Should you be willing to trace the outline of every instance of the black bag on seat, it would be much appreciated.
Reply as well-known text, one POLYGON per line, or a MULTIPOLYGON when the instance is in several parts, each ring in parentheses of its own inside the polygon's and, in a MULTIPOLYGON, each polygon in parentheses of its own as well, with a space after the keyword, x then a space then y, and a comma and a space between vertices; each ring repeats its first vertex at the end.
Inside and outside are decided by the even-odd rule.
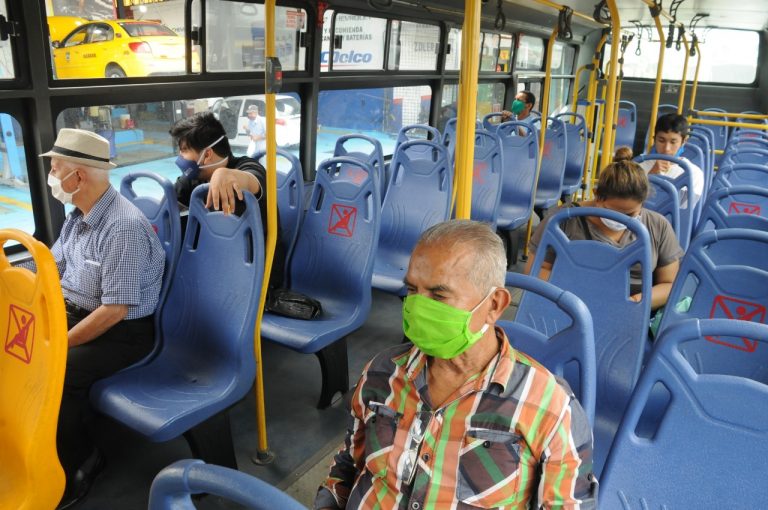
POLYGON ((265 309, 270 312, 279 315, 302 320, 309 320, 318 317, 322 310, 320 302, 303 294, 287 289, 280 288, 276 289, 271 289, 268 293, 265 305, 265 309))

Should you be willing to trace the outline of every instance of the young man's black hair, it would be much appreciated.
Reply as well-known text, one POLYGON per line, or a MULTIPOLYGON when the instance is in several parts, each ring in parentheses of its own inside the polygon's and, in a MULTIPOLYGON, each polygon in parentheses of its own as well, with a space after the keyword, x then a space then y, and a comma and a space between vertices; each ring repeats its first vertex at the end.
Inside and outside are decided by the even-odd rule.
POLYGON ((685 117, 676 113, 669 113, 663 115, 658 118, 655 127, 654 135, 661 132, 669 132, 676 133, 682 136, 683 140, 687 139, 689 132, 689 126, 685 117))
POLYGON ((231 148, 224 128, 220 121, 210 112, 196 114, 178 121, 169 131, 175 142, 181 147, 187 147, 197 151, 201 151, 223 135, 224 137, 220 141, 211 147, 213 151, 222 156, 227 156, 231 155, 231 148))

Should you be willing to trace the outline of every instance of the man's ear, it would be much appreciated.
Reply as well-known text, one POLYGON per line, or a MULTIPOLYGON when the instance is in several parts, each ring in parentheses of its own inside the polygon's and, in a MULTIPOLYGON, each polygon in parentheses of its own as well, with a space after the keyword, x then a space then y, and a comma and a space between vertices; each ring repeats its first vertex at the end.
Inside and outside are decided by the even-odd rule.
POLYGON ((487 322, 494 323, 501 318, 501 316, 511 303, 511 296, 508 290, 504 287, 497 287, 489 299, 491 306, 488 313, 490 321, 487 322))

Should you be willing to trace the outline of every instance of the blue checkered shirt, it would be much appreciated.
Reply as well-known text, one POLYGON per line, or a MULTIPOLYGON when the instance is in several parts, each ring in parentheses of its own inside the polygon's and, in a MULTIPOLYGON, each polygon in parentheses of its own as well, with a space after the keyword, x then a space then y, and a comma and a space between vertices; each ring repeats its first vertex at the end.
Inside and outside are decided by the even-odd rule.
POLYGON ((134 319, 151 315, 155 311, 161 286, 165 260, 163 248, 151 225, 142 212, 110 186, 86 216, 77 208, 66 217, 60 236, 51 249, 59 271, 64 297, 77 306, 92 311, 104 304, 123 304, 129 307, 126 319, 134 319))

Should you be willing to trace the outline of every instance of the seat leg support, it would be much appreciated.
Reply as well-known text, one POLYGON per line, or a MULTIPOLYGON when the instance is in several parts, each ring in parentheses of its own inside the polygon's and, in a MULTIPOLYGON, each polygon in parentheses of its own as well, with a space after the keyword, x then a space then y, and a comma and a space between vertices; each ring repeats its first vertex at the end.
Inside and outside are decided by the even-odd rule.
POLYGON ((184 436, 190 447, 194 457, 209 463, 237 469, 237 463, 235 455, 228 410, 224 410, 186 432, 184 436))
POLYGON ((346 337, 341 339, 327 346, 315 354, 320 362, 322 377, 322 386, 320 398, 317 407, 323 409, 331 405, 334 395, 339 391, 342 395, 349 390, 349 379, 348 358, 346 337))

